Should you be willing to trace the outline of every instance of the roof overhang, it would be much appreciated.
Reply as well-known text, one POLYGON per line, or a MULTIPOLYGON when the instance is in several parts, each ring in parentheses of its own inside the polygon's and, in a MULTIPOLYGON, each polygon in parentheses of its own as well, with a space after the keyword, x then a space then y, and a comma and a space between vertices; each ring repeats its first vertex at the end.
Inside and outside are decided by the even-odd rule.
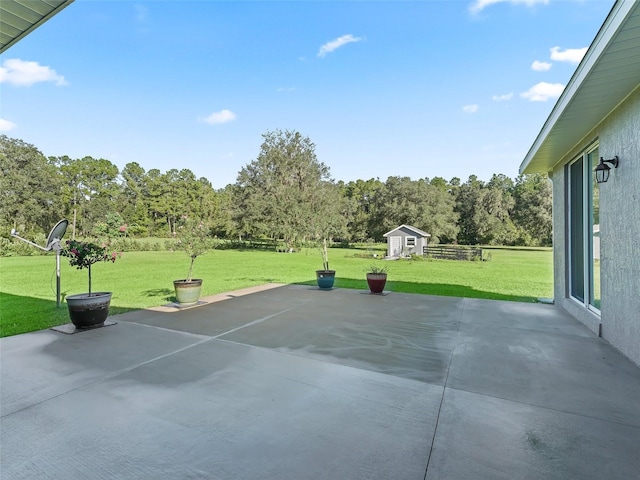
POLYGON ((429 237, 432 236, 428 233, 422 230, 412 226, 410 225, 404 224, 395 228, 390 231, 383 234, 383 237, 386 237, 390 235, 390 234, 403 228, 410 230, 415 233, 419 236, 425 237, 429 237))
POLYGON ((37 28, 54 16, 75 0, 2 0, 0 3, 0 53, 2 53, 37 28))
POLYGON ((550 171, 578 146, 589 141, 588 135, 618 106, 640 85, 640 3, 636 0, 618 0, 615 4, 542 128, 535 141, 520 166, 520 173, 546 172, 550 171))

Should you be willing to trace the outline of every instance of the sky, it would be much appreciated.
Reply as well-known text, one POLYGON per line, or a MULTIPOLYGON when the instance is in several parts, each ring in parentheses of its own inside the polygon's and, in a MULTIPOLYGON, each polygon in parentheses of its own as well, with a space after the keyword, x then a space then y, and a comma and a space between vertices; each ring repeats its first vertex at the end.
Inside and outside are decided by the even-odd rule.
POLYGON ((239 170, 258 157, 264 133, 277 130, 296 130, 314 142, 318 160, 329 166, 333 179, 346 181, 394 176, 460 178, 463 182, 472 174, 485 181, 497 172, 513 178, 557 100, 612 7, 613 0, 281 1, 112 1, 78 0, 0 55, 0 133, 32 144, 47 156, 106 158, 120 168, 135 161, 147 171, 189 168, 198 177, 206 177, 216 189, 235 183, 239 170))

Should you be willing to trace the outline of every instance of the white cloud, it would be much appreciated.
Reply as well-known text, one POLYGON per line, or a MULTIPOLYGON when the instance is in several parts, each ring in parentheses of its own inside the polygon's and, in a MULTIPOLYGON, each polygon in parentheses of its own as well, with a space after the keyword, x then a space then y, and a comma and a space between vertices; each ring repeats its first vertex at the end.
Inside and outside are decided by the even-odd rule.
POLYGON ((551 69, 552 68, 552 64, 548 62, 544 62, 535 60, 532 64, 531 67, 532 70, 537 71, 547 71, 551 69))
POLYGON ((203 119, 205 122, 213 125, 226 123, 232 121, 236 119, 236 114, 231 111, 227 109, 224 109, 219 112, 215 112, 208 116, 203 119))
POLYGON ((328 42, 321 46, 317 55, 319 57, 324 57, 328 54, 341 47, 349 43, 358 42, 362 41, 362 37, 355 37, 351 34, 347 34, 329 42, 328 42))
POLYGON ((565 87, 563 84, 557 83, 552 84, 545 82, 540 82, 532 87, 527 91, 520 94, 520 96, 531 101, 543 102, 554 98, 558 98, 562 93, 565 87))
POLYGON ((3 119, 0 118, 0 132, 7 132, 13 130, 13 129, 18 126, 14 123, 10 121, 3 119))
POLYGON ((497 101, 508 101, 512 99, 513 98, 513 94, 514 93, 510 92, 506 94, 496 95, 492 96, 492 100, 497 101))
POLYGON ((26 61, 19 59, 7 59, 0 68, 0 83, 6 83, 17 86, 30 86, 39 82, 54 82, 58 86, 64 86, 68 85, 64 77, 57 74, 54 70, 49 67, 40 65, 36 62, 30 61, 26 61))
POLYGON ((276 89, 277 92, 285 92, 294 91, 295 89, 295 87, 281 87, 276 89))
POLYGON ((503 3, 510 3, 516 5, 522 4, 531 7, 537 4, 548 4, 550 0, 476 0, 469 6, 469 11, 474 14, 479 13, 487 7, 494 4, 503 3))
POLYGON ((568 62, 574 64, 578 64, 582 59, 587 51, 587 47, 576 49, 567 49, 563 50, 559 47, 553 47, 549 50, 552 52, 550 56, 552 60, 563 62, 568 62))
POLYGON ((475 104, 469 104, 471 105, 466 105, 462 107, 462 110, 466 113, 472 114, 477 112, 479 109, 479 105, 475 104))

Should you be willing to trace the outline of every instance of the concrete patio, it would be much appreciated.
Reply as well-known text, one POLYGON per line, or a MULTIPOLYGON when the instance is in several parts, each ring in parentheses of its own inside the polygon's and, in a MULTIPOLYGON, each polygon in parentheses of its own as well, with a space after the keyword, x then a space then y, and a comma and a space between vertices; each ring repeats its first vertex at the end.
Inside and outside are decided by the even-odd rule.
POLYGON ((185 310, 167 307, 110 317, 117 325, 70 335, 49 330, 0 339, 1 367, 0 477, 6 480, 33 479, 365 479, 459 480, 506 479, 640 479, 640 369, 555 306, 393 293, 377 297, 361 291, 338 289, 326 292, 305 286, 271 286, 204 299, 208 304, 185 310))

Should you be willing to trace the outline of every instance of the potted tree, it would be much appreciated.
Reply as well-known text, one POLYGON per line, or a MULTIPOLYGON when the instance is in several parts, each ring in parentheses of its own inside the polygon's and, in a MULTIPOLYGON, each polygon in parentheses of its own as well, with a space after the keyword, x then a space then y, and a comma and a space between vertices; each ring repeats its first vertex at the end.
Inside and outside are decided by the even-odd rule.
POLYGON ((208 230, 201 221, 187 221, 186 225, 178 227, 178 238, 176 244, 176 248, 185 252, 190 257, 190 263, 188 273, 186 278, 173 281, 176 299, 181 306, 191 306, 197 304, 200 296, 203 280, 196 278, 192 278, 194 263, 197 257, 207 252, 213 246, 211 240, 208 236, 208 230))
POLYGON ((324 238, 321 248, 320 248, 322 256, 323 262, 323 270, 316 270, 317 284, 320 289, 327 290, 332 289, 334 284, 335 278, 335 270, 330 270, 329 267, 328 255, 327 240, 328 239, 324 238))
POLYGON ((345 236, 347 228, 345 211, 347 207, 342 198, 340 187, 331 181, 323 181, 319 186, 312 200, 311 214, 308 219, 308 231, 309 237, 317 241, 321 240, 320 247, 323 268, 316 271, 317 284, 320 289, 327 290, 333 289, 336 271, 329 268, 328 253, 328 247, 332 238, 345 236))
POLYGON ((386 267, 380 267, 376 265, 371 265, 366 275, 368 285, 371 292, 375 294, 379 294, 383 293, 384 289, 387 279, 387 271, 386 267))
POLYGON ((88 272, 88 293, 70 295, 66 297, 70 318, 73 324, 78 328, 83 329, 101 327, 108 316, 112 292, 92 292, 92 275, 91 266, 98 262, 106 261, 115 262, 117 256, 116 252, 109 253, 105 244, 73 240, 67 240, 66 247, 61 250, 60 254, 69 258, 69 264, 80 269, 86 268, 88 272))

